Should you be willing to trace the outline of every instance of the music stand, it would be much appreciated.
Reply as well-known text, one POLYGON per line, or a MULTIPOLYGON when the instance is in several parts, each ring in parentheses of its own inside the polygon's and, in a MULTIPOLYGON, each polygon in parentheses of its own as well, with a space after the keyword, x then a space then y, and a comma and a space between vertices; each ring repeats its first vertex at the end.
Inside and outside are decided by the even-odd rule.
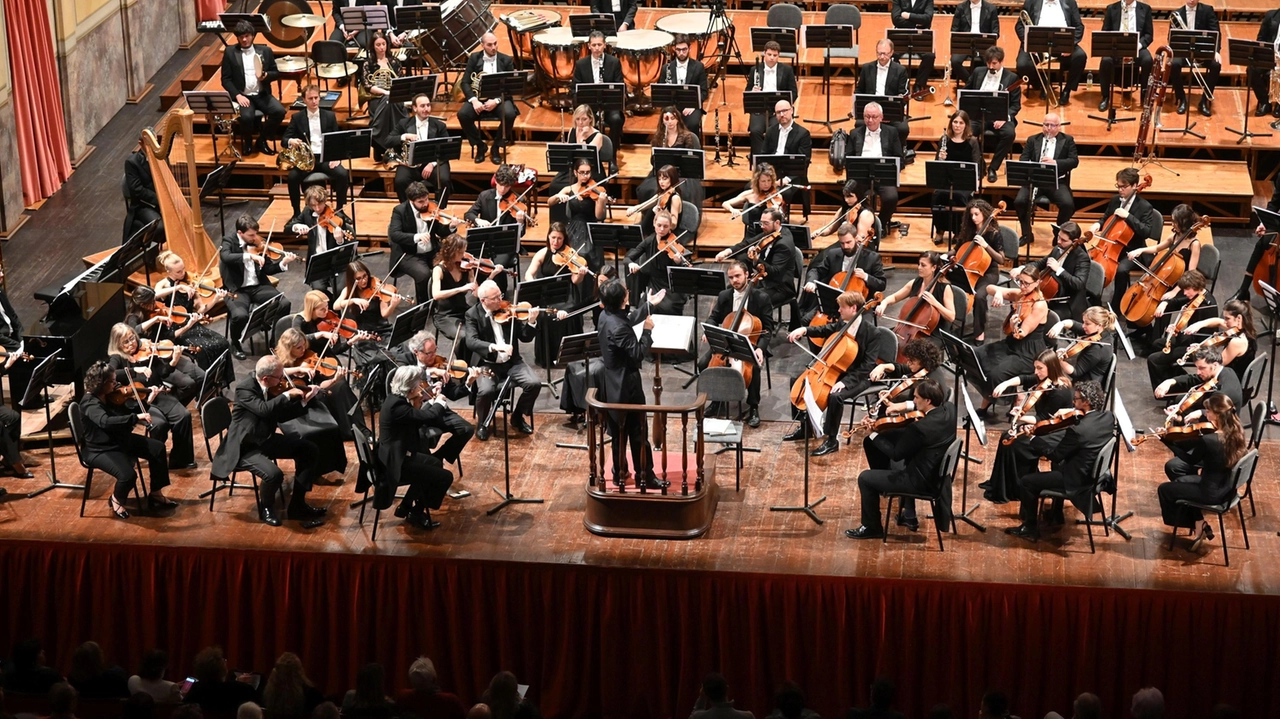
MULTIPOLYGON (((1052 164, 1040 162, 1009 160, 1006 164, 1006 180, 1008 185, 1028 188, 1029 196, 1029 224, 1033 226, 1035 217, 1035 195, 1041 190, 1056 190, 1059 186, 1059 170, 1056 163, 1052 164)), ((1028 260, 1031 254, 1034 243, 1034 237, 1032 237, 1033 242, 1027 245, 1028 260)))
POLYGON ((874 102, 881 106, 883 113, 883 123, 892 125, 924 118, 908 118, 906 110, 906 100, 901 96, 877 95, 873 94, 854 94, 854 109, 852 115, 856 122, 861 124, 863 115, 866 105, 874 102))
MULTIPOLYGON (((430 40, 436 51, 435 61, 442 67, 447 66, 452 58, 447 57, 445 48, 436 38, 441 34, 443 23, 443 17, 441 5, 437 3, 430 3, 422 5, 396 8, 395 12, 396 28, 401 31, 420 30, 418 37, 423 37, 430 40)), ((429 66, 430 53, 428 50, 427 57, 420 57, 424 66, 429 66)))
POLYGON ((32 372, 22 399, 19 403, 20 407, 31 406, 42 400, 46 417, 46 435, 48 443, 49 471, 45 473, 49 479, 49 484, 27 494, 28 499, 54 489, 85 490, 85 484, 60 483, 57 478, 50 405, 49 387, 52 383, 56 363, 62 349, 58 349, 40 361, 32 372))
POLYGON ((415 141, 411 145, 407 160, 409 164, 416 167, 428 164, 432 162, 441 163, 461 159, 462 136, 444 136, 415 141))
POLYGON ((1111 59, 1113 63, 1113 75, 1108 96, 1108 111, 1106 117, 1090 114, 1088 118, 1106 122, 1106 128, 1108 133, 1116 123, 1134 121, 1134 117, 1116 118, 1115 88, 1117 83, 1118 68, 1122 68, 1126 60, 1130 60, 1135 64, 1140 53, 1138 32, 1094 31, 1091 37, 1091 53, 1094 57, 1111 59))
POLYGON ((358 253, 358 244, 353 241, 340 244, 328 250, 309 256, 306 260, 305 284, 309 286, 319 282, 329 282, 336 276, 345 272, 348 265, 355 261, 358 253))
MULTIPOLYGON (((332 161, 346 162, 349 177, 354 177, 353 160, 357 158, 368 158, 372 156, 372 145, 373 129, 366 128, 355 130, 344 130, 335 132, 323 133, 322 138, 323 153, 318 163, 326 163, 332 161)), ((356 209, 356 202, 352 202, 348 205, 350 209, 352 225, 355 226, 357 222, 356 209)))
POLYGON ((504 458, 505 488, 502 492, 493 486, 493 490, 501 499, 500 503, 488 510, 485 515, 491 516, 512 504, 540 504, 545 502, 540 498, 524 498, 518 497, 511 492, 510 449, 509 441, 511 433, 507 405, 510 403, 502 398, 508 397, 514 386, 510 383, 513 376, 509 375, 501 387, 484 426, 491 424, 499 408, 502 407, 505 429, 502 434, 503 438, 504 458))
POLYGON ((807 378, 803 378, 804 386, 803 397, 806 404, 805 417, 801 418, 801 422, 809 422, 812 429, 805 431, 803 487, 803 503, 798 506, 771 506, 770 511, 788 512, 793 511, 802 512, 817 524, 822 525, 825 521, 818 517, 813 509, 827 499, 825 495, 811 502, 809 501, 810 487, 810 438, 816 433, 821 437, 823 433, 822 411, 818 407, 810 385, 807 378))
MULTIPOLYGON (((498 98, 499 102, 494 111, 499 111, 510 98, 522 94, 530 76, 530 71, 511 71, 486 74, 480 76, 481 81, 478 95, 487 98, 498 98)), ((507 124, 504 119, 501 124, 502 130, 501 142, 503 147, 502 153, 503 163, 507 162, 508 146, 515 140, 506 136, 506 128, 507 124)))
POLYGON ((749 114, 766 114, 766 120, 773 115, 776 104, 780 101, 795 102, 791 90, 759 91, 744 90, 742 97, 743 110, 749 114))
MULTIPOLYGON (((341 15, 344 29, 350 31, 358 33, 368 31, 367 37, 372 38, 372 32, 381 30, 385 33, 391 29, 390 14, 390 8, 384 5, 345 7, 336 8, 341 15)), ((351 93, 347 93, 349 119, 364 119, 369 115, 352 116, 351 93)))
POLYGON ((570 28, 573 36, 588 37, 592 31, 599 31, 607 37, 618 35, 616 20, 612 14, 606 13, 585 13, 569 15, 570 28))
POLYGON ((804 122, 821 125, 831 131, 833 126, 846 122, 848 118, 833 121, 831 117, 831 49, 852 49, 854 45, 854 29, 851 25, 822 24, 818 25, 805 25, 803 29, 806 48, 823 48, 823 74, 821 87, 825 100, 826 115, 823 120, 804 118, 804 122))
MULTIPOLYGON (((1066 59, 1074 49, 1077 43, 1075 36, 1075 28, 1038 25, 1024 26, 1024 50, 1029 54, 1035 53, 1048 58, 1050 62, 1056 58, 1059 64, 1059 70, 1063 76, 1063 82, 1058 91, 1059 98, 1065 86, 1066 80, 1065 64, 1066 59), (1067 57, 1062 54, 1064 47, 1067 52, 1067 57)), ((1044 114, 1048 114, 1050 108, 1047 100, 1044 114)), ((1051 88, 1043 88, 1047 94, 1051 88)), ((1045 79, 1049 79, 1046 74, 1045 79)))
MULTIPOLYGON (((1276 61, 1275 50, 1273 43, 1230 38, 1228 42, 1229 60, 1232 65, 1241 65, 1265 77, 1273 70, 1276 61)), ((1248 126, 1250 114, 1250 103, 1253 98, 1253 93, 1246 93, 1246 99, 1243 111, 1243 125, 1241 131, 1227 126, 1229 132, 1240 135, 1237 141, 1238 145, 1253 137, 1269 137, 1273 134, 1269 132, 1251 132, 1248 126)))
MULTIPOLYGON (((545 310, 536 329, 541 334, 544 345, 549 345, 550 321, 554 321, 554 306, 568 302, 572 292, 572 277, 568 274, 561 274, 537 279, 524 281, 517 283, 516 291, 521 301, 545 310)), ((558 400, 559 394, 551 377, 552 361, 550 361, 550 347, 548 346, 548 361, 545 368, 546 379, 542 384, 549 389, 554 397, 558 400)))
POLYGON ((587 159, 591 164, 593 177, 599 178, 604 176, 599 154, 599 148, 589 144, 567 143, 548 143, 546 147, 546 160, 548 172, 559 173, 570 169, 578 159, 587 159))
MULTIPOLYGON (((976 32, 951 32, 949 36, 949 49, 952 56, 958 55, 980 60, 988 49, 998 43, 999 35, 995 34, 976 32)), ((967 82, 968 78, 955 78, 959 81, 967 82)))
POLYGON ((984 133, 989 126, 988 117, 999 119, 990 121, 1010 121, 1009 112, 1009 93, 1005 90, 987 91, 962 89, 958 91, 958 107, 966 112, 972 118, 977 118, 977 133, 984 133))
MULTIPOLYGON (((598 333, 593 331, 562 337, 556 364, 563 366, 567 369, 572 362, 582 362, 586 386, 590 388, 590 360, 601 356, 598 333)), ((555 446, 559 448, 588 450, 588 445, 569 443, 557 442, 555 446)), ((607 443, 610 439, 606 437, 604 441, 607 443)))
POLYGON ((958 214, 955 209, 954 196, 955 191, 977 193, 979 186, 979 169, 977 163, 952 161, 926 161, 926 186, 939 189, 946 187, 948 195, 948 228, 952 242, 957 231, 958 214))
MULTIPOLYGON (((694 296, 693 302, 695 327, 700 321, 698 295, 716 297, 727 287, 727 273, 723 270, 715 270, 692 267, 669 266, 667 269, 670 292, 694 296)), ((682 388, 688 388, 696 379, 699 373, 695 363, 695 371, 691 373, 676 365, 675 369, 688 375, 692 378, 684 384, 682 388)))
MULTIPOLYGON (((740 361, 753 366, 759 371, 760 367, 755 357, 756 348, 747 336, 741 333, 708 323, 704 322, 701 325, 710 350, 709 357, 721 356, 740 361)), ((721 447, 714 453, 718 455, 726 451, 734 451, 740 467, 743 453, 748 452, 760 453, 762 448, 742 446, 742 428, 738 426, 739 441, 733 445, 721 447)))
POLYGON ((653 106, 658 107, 674 106, 681 110, 690 109, 697 110, 702 109, 703 103, 702 90, 700 86, 691 84, 680 84, 658 83, 649 86, 653 106))
POLYGON ((516 265, 513 269, 518 277, 520 272, 519 239, 519 224, 501 224, 487 227, 472 227, 467 232, 468 248, 475 248, 476 257, 496 260, 497 256, 506 255, 514 256, 516 265))
POLYGON ((398 104, 403 105, 408 103, 419 94, 425 94, 430 98, 434 98, 439 82, 439 74, 433 74, 422 76, 405 76, 392 79, 387 100, 394 105, 398 104))
POLYGON ((964 451, 965 467, 961 503, 961 512, 954 515, 953 520, 963 521, 978 530, 985 533, 988 529, 970 516, 981 505, 979 500, 971 507, 967 506, 967 493, 970 464, 982 464, 982 459, 973 457, 971 453, 971 440, 975 430, 980 445, 987 446, 986 428, 973 404, 967 385, 967 378, 972 375, 985 384, 986 378, 974 347, 966 343, 960 338, 943 330, 938 330, 936 334, 942 339, 955 368, 955 383, 953 396, 964 397, 965 414, 962 421, 965 431, 964 451))
POLYGON ((203 405, 206 400, 219 393, 226 383, 223 377, 230 360, 230 350, 226 350, 211 363, 205 374, 196 402, 197 407, 203 405))
POLYGON ((233 139, 229 139, 227 148, 220 152, 217 145, 217 129, 218 123, 215 118, 219 116, 238 118, 240 113, 234 106, 232 97, 228 91, 184 91, 183 96, 191 110, 197 114, 205 115, 208 119, 209 133, 213 147, 215 165, 220 165, 220 157, 229 147, 237 160, 241 159, 233 139))
POLYGON ((705 178, 705 151, 700 149, 651 147, 651 166, 655 171, 665 165, 673 165, 678 169, 680 178, 688 180, 693 184, 705 178))
POLYGON ((411 338, 413 334, 424 329, 428 320, 430 307, 435 300, 428 300, 398 314, 392 322, 392 327, 387 346, 396 347, 411 338))
POLYGON ((762 54, 764 46, 770 41, 778 42, 780 49, 780 54, 794 58, 798 53, 797 29, 786 27, 751 27, 750 32, 750 37, 753 53, 762 54), (756 48, 762 49, 756 52, 756 48))
POLYGON ((790 231, 793 243, 797 251, 812 250, 812 241, 811 230, 807 225, 791 224, 783 223, 782 229, 790 231))
POLYGON ((269 341, 273 338, 273 313, 277 307, 285 301, 285 295, 279 294, 252 308, 240 337, 236 338, 236 342, 241 344, 258 331, 262 331, 269 341))
POLYGON ((599 222, 588 223, 588 235, 593 247, 599 248, 601 252, 612 249, 614 256, 614 266, 618 277, 625 277, 621 274, 620 263, 625 254, 642 243, 645 238, 644 228, 639 225, 631 224, 619 224, 599 222))
MULTIPOLYGON (((1218 32, 1204 30, 1182 30, 1170 28, 1168 46, 1173 50, 1174 58, 1186 60, 1191 73, 1195 74, 1198 67, 1197 62, 1215 57, 1218 46, 1218 32)), ((1205 135, 1191 130, 1199 123, 1191 121, 1191 113, 1189 108, 1185 115, 1184 128, 1160 128, 1160 132, 1174 132, 1193 136, 1202 140, 1207 139, 1205 135)), ((1267 68, 1270 68, 1274 59, 1269 59, 1267 68)))
POLYGON ((220 227, 218 237, 225 236, 225 212, 224 207, 225 193, 238 161, 234 160, 226 165, 217 165, 205 178, 200 190, 200 199, 203 200, 216 195, 218 204, 220 227))
POLYGON ((217 18, 223 25, 227 32, 234 33, 234 27, 241 21, 249 22, 253 26, 255 33, 260 34, 270 33, 271 25, 269 17, 263 13, 218 13, 217 18))
POLYGON ((596 115, 597 126, 604 126, 603 116, 606 110, 615 110, 621 113, 625 113, 626 83, 580 83, 574 87, 575 103, 588 105, 596 115))
MULTIPOLYGON (((877 189, 878 185, 886 185, 895 187, 899 185, 899 168, 900 158, 892 157, 869 158, 847 155, 845 159, 845 165, 846 177, 850 180, 856 180, 868 184, 870 188, 869 193, 873 211, 878 213, 879 208, 877 189)), ((852 142, 848 148, 852 152, 852 142)), ((886 233, 889 228, 884 228, 886 233)))
MULTIPOLYGON (((932 29, 922 28, 891 28, 886 29, 886 37, 893 43, 896 57, 902 60, 906 60, 905 67, 915 69, 915 61, 923 55, 934 51, 934 37, 932 29)), ((906 100, 908 105, 914 94, 908 89, 906 100)), ((908 113, 909 121, 928 118, 910 118, 908 113)))

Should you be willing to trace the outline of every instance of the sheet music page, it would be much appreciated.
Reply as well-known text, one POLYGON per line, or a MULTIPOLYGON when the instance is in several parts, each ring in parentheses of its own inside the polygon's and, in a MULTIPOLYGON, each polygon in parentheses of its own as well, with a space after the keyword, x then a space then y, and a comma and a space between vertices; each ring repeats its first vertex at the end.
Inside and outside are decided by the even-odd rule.
POLYGON ((1114 396, 1113 412, 1120 430, 1121 435, 1129 452, 1133 452, 1137 449, 1133 442, 1136 435, 1131 419, 1123 402, 1121 395, 1117 389, 1114 396))
POLYGON ((819 408, 811 386, 807 378, 806 377, 803 396, 806 406, 807 415, 815 432, 815 437, 820 438, 824 436, 824 418, 825 412, 819 408))
MULTIPOLYGON (((693 317, 687 316, 665 315, 655 314, 650 316, 654 322, 652 333, 653 342, 652 349, 667 351, 691 351, 695 321, 693 317)), ((643 322, 633 326, 638 340, 643 331, 643 322)))

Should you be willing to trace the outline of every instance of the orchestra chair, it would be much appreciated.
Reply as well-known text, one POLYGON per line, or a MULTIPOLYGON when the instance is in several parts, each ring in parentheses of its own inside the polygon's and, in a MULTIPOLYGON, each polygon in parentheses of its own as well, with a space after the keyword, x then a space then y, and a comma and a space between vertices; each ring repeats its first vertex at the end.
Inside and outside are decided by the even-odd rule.
MULTIPOLYGON (((945 551, 942 534, 943 530, 939 520, 940 508, 950 507, 951 491, 964 442, 962 438, 958 437, 948 446, 935 478, 937 486, 928 492, 913 492, 901 490, 890 490, 881 492, 887 503, 882 543, 886 545, 892 524, 893 506, 894 499, 905 500, 909 499, 929 502, 934 510, 932 516, 940 551, 945 551)), ((950 531, 956 535, 956 522, 952 517, 950 531)))
POLYGON ((1101 297, 1102 293, 1105 288, 1105 270, 1099 262, 1090 259, 1090 270, 1086 281, 1085 290, 1091 306, 1102 304, 1101 297))
MULTIPOLYGON (((91 492, 92 480, 96 469, 86 461, 84 454, 84 421, 83 410, 78 402, 72 402, 68 407, 68 415, 70 427, 78 461, 87 472, 83 487, 82 502, 80 510, 80 517, 84 516, 88 496, 91 492)), ((142 498, 139 488, 140 483, 145 487, 140 461, 135 457, 137 477, 133 488, 135 496, 139 504, 139 510, 143 509, 142 498)))
MULTIPOLYGON (((1113 436, 1103 447, 1096 457, 1090 474, 1095 480, 1093 490, 1089 497, 1088 510, 1084 519, 1076 521, 1086 525, 1091 553, 1096 553, 1095 541, 1092 528, 1096 524, 1101 524, 1105 535, 1109 536, 1115 511, 1114 507, 1117 490, 1114 476, 1110 469, 1117 450, 1117 439, 1113 436), (1112 516, 1108 517, 1101 495, 1105 492, 1112 494, 1112 516), (1101 520, 1094 522, 1093 517, 1095 511, 1103 516, 1101 520)), ((1045 499, 1063 500, 1064 506, 1072 505, 1068 493, 1058 489, 1044 489, 1039 494, 1037 514, 1041 511, 1045 499)))
MULTIPOLYGON (((1248 449, 1259 450, 1261 441, 1264 437, 1267 425, 1266 416, 1267 404, 1260 401, 1252 405, 1250 416, 1250 437, 1247 445, 1248 449)), ((1252 483, 1250 480, 1245 496, 1249 501, 1252 517, 1257 517, 1252 490, 1252 483)))
POLYGON ((1118 361, 1118 356, 1114 352, 1104 376, 1102 387, 1104 394, 1104 405, 1108 410, 1112 409, 1114 397, 1113 392, 1117 373, 1118 361))
MULTIPOLYGON (((325 91, 329 91, 329 80, 350 80, 358 71, 358 66, 354 63, 348 61, 348 55, 344 44, 336 41, 319 40, 312 43, 311 50, 311 59, 314 64, 317 79, 323 81, 325 91)), ((351 91, 347 93, 349 115, 353 114, 351 106, 351 91)))
POLYGON ((793 281, 794 291, 791 299, 787 304, 790 319, 788 324, 784 325, 782 321, 783 306, 779 305, 774 308, 777 314, 775 324, 777 328, 783 329, 784 333, 790 329, 798 328, 801 324, 801 312, 799 308, 800 295, 805 281, 806 263, 803 251, 798 246, 794 255, 794 274, 793 281))
POLYGON ((1221 268, 1221 257, 1219 248, 1214 245, 1201 243, 1200 252, 1197 268, 1204 276, 1208 282, 1209 291, 1213 293, 1221 268))
POLYGON ((687 231, 688 242, 682 243, 692 250, 696 257, 697 251, 697 244, 702 217, 701 208, 692 203, 683 203, 681 209, 678 228, 674 228, 677 235, 687 231))
POLYGON ((958 337, 964 337, 973 301, 973 296, 960 287, 952 284, 948 284, 952 295, 953 304, 956 310, 956 319, 952 333, 958 337))
MULTIPOLYGON (((737 402, 739 415, 741 415, 743 403, 746 399, 746 387, 742 375, 731 367, 708 367, 700 372, 697 378, 696 394, 706 394, 707 401, 720 403, 728 416, 727 404, 737 402)), ((744 430, 744 422, 737 420, 730 420, 733 430, 731 434, 721 435, 705 435, 705 441, 712 443, 723 445, 715 454, 730 450, 735 452, 735 491, 740 491, 740 483, 744 452, 761 452, 759 448, 743 447, 744 430)))
MULTIPOLYGON (((380 469, 376 460, 377 452, 375 442, 359 427, 353 427, 354 442, 359 465, 359 481, 365 484, 365 488, 360 505, 359 523, 363 525, 365 514, 365 509, 369 499, 369 494, 382 479, 380 469)), ((375 508, 371 540, 375 543, 382 509, 375 508)))
POLYGON ((598 155, 602 166, 601 169, 605 177, 613 173, 613 169, 617 164, 617 152, 612 138, 601 130, 600 135, 602 140, 598 155))
POLYGON ((274 339, 279 337, 286 331, 292 328, 292 322, 295 314, 291 313, 278 319, 275 324, 272 330, 272 340, 269 349, 274 346, 274 339))
MULTIPOLYGON (((207 455, 212 463, 214 455, 210 442, 211 438, 216 436, 221 444, 225 439, 232 420, 231 402, 224 396, 216 395, 199 407, 202 430, 207 455)), ((236 489, 253 489, 256 505, 260 513, 262 505, 257 476, 250 472, 252 485, 239 484, 235 481, 239 466, 236 472, 232 473, 231 477, 225 480, 212 477, 213 487, 199 496, 202 500, 206 495, 209 499, 209 511, 213 511, 215 497, 218 492, 226 490, 231 497, 236 489)))
MULTIPOLYGON (((1251 402, 1259 397, 1263 382, 1267 374, 1269 358, 1267 354, 1257 354, 1246 368, 1240 380, 1242 391, 1242 406, 1236 411, 1244 413, 1251 402)), ((1249 418, 1246 416, 1241 416, 1242 421, 1249 418)))
MULTIPOLYGON (((849 25, 853 27, 854 35, 854 48, 829 48, 828 53, 831 58, 851 58, 855 61, 854 70, 856 75, 859 60, 860 28, 862 23, 861 12, 857 6, 849 4, 832 4, 827 8, 824 19, 824 24, 849 25)), ((833 76, 838 73, 839 67, 833 67, 833 76)))
MULTIPOLYGON (((798 32, 804 24, 803 10, 799 6, 788 3, 776 3, 769 7, 767 13, 766 26, 774 28, 793 28, 798 32)), ((790 58, 794 70, 797 58, 796 53, 784 52, 780 53, 781 58, 790 58)), ((758 53, 763 54, 763 48, 758 53)))
MULTIPOLYGON (((1176 505, 1194 508, 1217 515, 1219 524, 1219 534, 1224 555, 1224 566, 1229 567, 1229 557, 1223 516, 1234 508, 1238 512, 1245 550, 1250 548, 1241 500, 1249 493, 1258 458, 1258 449, 1250 449, 1232 468, 1231 474, 1233 491, 1224 502, 1217 504, 1204 504, 1184 499, 1177 500, 1176 505), (1240 494, 1242 486, 1245 490, 1245 495, 1240 494)), ((1173 549, 1173 542, 1177 534, 1176 529, 1170 533, 1169 550, 1173 549)))

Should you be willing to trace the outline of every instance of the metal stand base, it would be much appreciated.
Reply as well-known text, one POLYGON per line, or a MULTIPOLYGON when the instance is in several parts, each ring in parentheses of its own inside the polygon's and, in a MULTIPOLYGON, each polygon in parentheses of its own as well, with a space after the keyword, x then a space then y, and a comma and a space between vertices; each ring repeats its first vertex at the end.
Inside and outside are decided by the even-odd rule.
MULTIPOLYGON (((802 512, 819 525, 825 524, 823 519, 819 518, 813 509, 826 500, 825 495, 811 502, 809 500, 809 494, 810 438, 811 432, 806 432, 804 451, 805 460, 804 467, 804 495, 803 504, 799 506, 776 506, 770 507, 770 511, 785 512, 802 512)), ((800 420, 804 422, 810 421, 806 416, 800 420)))
POLYGON ((1121 527, 1120 523, 1132 516, 1135 514, 1131 511, 1117 517, 1112 516, 1099 520, 1087 520, 1081 519, 1075 520, 1076 525, 1084 525, 1103 526, 1108 527, 1117 534, 1128 540, 1132 539, 1131 535, 1121 527))

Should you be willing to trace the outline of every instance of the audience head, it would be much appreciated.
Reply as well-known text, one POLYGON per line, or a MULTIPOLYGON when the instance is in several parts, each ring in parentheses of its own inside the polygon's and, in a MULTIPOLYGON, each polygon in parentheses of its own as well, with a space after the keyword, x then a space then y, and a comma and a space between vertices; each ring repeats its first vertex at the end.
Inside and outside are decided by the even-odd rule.
POLYGON ((154 697, 148 693, 140 691, 134 693, 125 701, 122 712, 122 719, 149 719, 153 716, 155 701, 154 697))
MULTIPOLYGON (((12 653, 12 661, 18 672, 28 671, 44 664, 46 660, 40 640, 31 637, 16 644, 12 653)), ((90 368, 90 372, 99 365, 110 373, 110 367, 104 362, 99 362, 90 368)), ((86 376, 86 383, 89 377, 86 376)))
POLYGON ((138 673, 141 678, 152 681, 158 681, 163 678, 168 666, 168 657, 166 652, 160 649, 154 649, 147 652, 143 658, 138 673))
POLYGON ((100 645, 92 641, 86 641, 75 650, 72 656, 72 667, 68 678, 80 681, 91 679, 102 674, 105 668, 105 657, 100 645))
POLYGON ((332 702, 327 701, 318 705, 312 712, 310 719, 340 719, 340 709, 332 702))
POLYGON ((870 704, 872 709, 888 709, 892 704, 895 697, 896 687, 888 677, 881 676, 875 679, 870 688, 870 704))
POLYGON ((501 671, 493 677, 481 698, 481 702, 487 705, 493 717, 497 719, 511 719, 521 701, 516 676, 508 671, 501 671))
POLYGON ((1131 706, 1131 712, 1133 719, 1162 719, 1164 715, 1164 700, 1161 691, 1154 687, 1146 687, 1136 692, 1133 696, 1131 706))
POLYGON ((727 682, 724 676, 717 672, 712 672, 704 678, 702 686, 702 691, 707 700, 712 703, 722 703, 728 700, 728 687, 727 682))
POLYGON ((238 707, 236 714, 236 719, 263 719, 264 714, 261 707, 256 702, 245 702, 238 707))
MULTIPOLYGON (((198 653, 193 663, 193 673, 198 682, 221 682, 227 675, 227 663, 221 647, 214 645, 205 648, 198 653)), ((278 369, 278 361, 268 355, 259 360, 255 368, 255 376, 260 379, 278 369), (264 372, 264 364, 269 361, 275 365, 264 372)))
POLYGON ((997 691, 988 691, 982 698, 979 717, 982 719, 998 719, 1009 716, 1009 701, 1004 693, 997 691))
POLYGON ((1079 695, 1073 705, 1074 719, 1102 719, 1102 706, 1099 697, 1091 693, 1086 692, 1079 695))
POLYGON ((416 691, 433 693, 440 691, 437 672, 431 659, 424 656, 414 661, 409 669, 409 682, 416 691))
POLYGON ((468 712, 467 719, 492 719, 493 715, 489 706, 483 703, 477 703, 468 712))
POLYGON ((64 719, 74 717, 77 703, 77 692, 68 682, 58 682, 50 688, 48 696, 51 719, 64 719))
POLYGON ((381 664, 375 662, 364 665, 356 675, 355 700, 357 705, 370 706, 376 706, 384 703, 386 698, 385 681, 385 673, 381 664))
POLYGON ((795 682, 787 681, 780 686, 775 694, 774 700, 775 708, 785 719, 799 719, 802 715, 805 705, 805 696, 801 688, 795 682))
MULTIPOLYGON (((305 688, 311 686, 299 657, 291 652, 285 652, 278 659, 267 681, 263 696, 269 713, 276 719, 301 718, 305 713, 305 688)), ((240 717, 237 719, 257 719, 240 717)))

